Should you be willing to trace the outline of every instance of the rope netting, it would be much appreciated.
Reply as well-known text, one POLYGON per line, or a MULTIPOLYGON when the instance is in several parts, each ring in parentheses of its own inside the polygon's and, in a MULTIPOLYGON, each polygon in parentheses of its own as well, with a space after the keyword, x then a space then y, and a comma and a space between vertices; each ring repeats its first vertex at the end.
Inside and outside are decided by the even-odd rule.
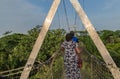
MULTIPOLYGON (((52 70, 54 62, 55 61, 57 61, 55 59, 57 55, 59 55, 60 50, 59 50, 54 53, 53 54, 49 59, 42 63, 38 61, 34 62, 36 63, 38 63, 34 65, 30 74, 31 75, 33 75, 40 72, 40 74, 39 74, 41 79, 52 79, 54 78, 46 78, 51 76, 52 77, 51 72, 54 72, 52 70), (44 73, 41 73, 42 72, 44 73)), ((12 79, 19 79, 22 72, 24 68, 25 67, 19 67, 19 68, 8 70, 0 72, 0 76, 3 77, 9 78, 12 79)), ((64 67, 62 65, 59 66, 64 67)))
POLYGON ((107 67, 105 63, 105 62, 102 61, 97 58, 89 52, 86 50, 85 49, 85 54, 84 52, 82 56, 83 62, 83 68, 81 69, 82 77, 84 79, 114 79, 111 73, 107 67))
MULTIPOLYGON (((65 75, 63 61, 63 57, 61 52, 60 51, 59 49, 58 51, 57 51, 54 53, 53 54, 50 58, 43 63, 38 62, 40 61, 35 61, 39 63, 37 65, 36 63, 33 67, 29 77, 31 78, 29 79, 35 79, 37 75, 37 78, 44 79, 65 79, 65 75), (34 76, 34 77, 31 76, 35 75, 34 76), (55 64, 58 63, 60 64, 55 64)), ((112 75, 109 70, 106 66, 106 64, 98 59, 93 55, 91 54, 86 50, 84 50, 81 55, 83 62, 83 67, 81 69, 81 74, 80 74, 82 78, 83 79, 115 79, 112 76, 112 75)), ((0 76, 12 79, 19 79, 21 74, 24 67, 20 67, 20 68, 13 69, 1 72, 0 71, 0 76)))

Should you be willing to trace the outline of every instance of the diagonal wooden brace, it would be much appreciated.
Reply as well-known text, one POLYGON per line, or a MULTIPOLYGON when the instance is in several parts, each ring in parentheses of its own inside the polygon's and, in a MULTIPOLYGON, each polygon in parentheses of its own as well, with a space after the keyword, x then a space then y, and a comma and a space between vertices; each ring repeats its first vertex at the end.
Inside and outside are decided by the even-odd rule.
POLYGON ((60 0, 54 0, 49 12, 43 24, 43 26, 36 41, 34 45, 30 55, 27 62, 21 75, 20 79, 28 79, 29 75, 30 72, 34 63, 40 49, 45 37, 48 30, 52 21, 55 14, 60 3, 60 0))
POLYGON ((118 68, 114 62, 112 58, 107 50, 105 46, 99 37, 94 27, 90 21, 86 14, 79 3, 78 0, 70 0, 71 3, 75 9, 79 16, 82 21, 82 22, 84 25, 90 36, 97 48, 104 60, 108 68, 111 72, 114 78, 115 79, 120 79, 120 72, 118 68))

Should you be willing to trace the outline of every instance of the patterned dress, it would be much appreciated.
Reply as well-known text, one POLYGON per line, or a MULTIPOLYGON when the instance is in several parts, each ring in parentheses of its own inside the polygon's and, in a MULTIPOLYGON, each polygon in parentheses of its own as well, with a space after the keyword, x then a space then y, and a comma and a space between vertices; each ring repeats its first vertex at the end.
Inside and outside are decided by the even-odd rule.
POLYGON ((69 42, 65 41, 61 44, 61 48, 62 46, 65 50, 64 57, 64 64, 66 76, 67 79, 80 79, 80 70, 77 66, 78 59, 76 54, 75 49, 77 45, 75 42, 71 41, 69 42))

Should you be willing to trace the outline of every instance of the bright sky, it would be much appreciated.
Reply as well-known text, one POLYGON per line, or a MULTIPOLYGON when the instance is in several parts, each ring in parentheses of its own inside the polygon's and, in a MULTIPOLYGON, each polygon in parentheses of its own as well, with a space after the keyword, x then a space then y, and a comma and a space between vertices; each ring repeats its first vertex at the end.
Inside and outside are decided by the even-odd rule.
MULTIPOLYGON (((53 0, 0 0, 0 37, 4 32, 9 31, 11 31, 19 33, 25 33, 29 30, 33 28, 34 26, 38 25, 42 25, 43 22, 46 16, 48 11, 49 11, 50 5, 51 5, 53 0)), ((105 29, 116 30, 120 30, 120 0, 84 0, 84 9, 86 13, 96 29, 99 30, 105 29)), ((58 22, 60 22, 61 26, 64 26, 66 21, 65 18, 65 14, 63 6, 63 3, 61 3, 58 9, 58 11, 56 15, 54 20, 53 21, 53 25, 52 23, 51 27, 56 28, 54 27, 58 28, 59 24, 58 22), (58 20, 57 14, 58 15, 60 16, 60 19, 58 20)), ((70 0, 65 0, 65 2, 67 10, 68 17, 70 25, 72 25, 74 24, 74 20, 75 12, 69 1, 70 0)), ((77 29, 78 27, 81 29, 83 28, 82 25, 79 20, 79 17, 77 17, 77 29)), ((79 0, 81 4, 82 7, 83 5, 83 0, 79 0)))

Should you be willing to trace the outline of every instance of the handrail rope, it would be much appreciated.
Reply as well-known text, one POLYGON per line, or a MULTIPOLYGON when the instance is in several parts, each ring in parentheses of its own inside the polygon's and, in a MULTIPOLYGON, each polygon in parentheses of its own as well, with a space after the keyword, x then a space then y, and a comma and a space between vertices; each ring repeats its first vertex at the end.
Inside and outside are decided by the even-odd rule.
MULTIPOLYGON (((91 57, 97 59, 94 55, 93 55, 85 48, 82 50, 84 51, 91 57)), ((82 41, 83 47, 85 47, 84 43, 82 41)), ((102 61, 101 63, 103 63, 102 61)), ((80 46, 80 43, 79 44, 80 46)))
POLYGON ((101 61, 97 58, 95 58, 97 57, 93 55, 89 52, 88 51, 85 47, 84 52, 85 52, 90 56, 91 60, 91 66, 90 66, 92 70, 90 71, 92 71, 91 75, 91 79, 92 79, 96 76, 93 75, 97 75, 98 77, 103 79, 104 78, 114 79, 113 78, 113 76, 112 76, 110 71, 105 63, 106 62, 101 61), (105 74, 103 73, 107 73, 107 77, 105 74), (100 66, 100 67, 99 68, 99 66, 100 66), (93 68, 95 69, 92 69, 93 68))
POLYGON ((52 77, 51 79, 53 79, 53 73, 52 72, 54 62, 57 57, 58 56, 63 54, 58 52, 62 52, 60 50, 60 48, 57 53, 56 51, 56 54, 52 60, 52 62, 50 66, 51 70, 50 68, 51 74, 50 74, 52 77))
MULTIPOLYGON (((43 65, 48 64, 49 62, 53 62, 50 64, 50 70, 48 72, 51 72, 51 74, 50 74, 47 76, 48 78, 51 77, 52 74, 52 67, 51 67, 53 63, 56 56, 59 55, 60 49, 58 49, 46 62, 45 61, 43 65)), ((39 69, 40 68, 40 63, 38 67, 35 67, 34 69, 39 69)), ((52 76, 53 77, 53 76, 52 76)), ((52 79, 53 79, 53 78, 52 79)))
POLYGON ((84 50, 90 57, 96 59, 94 61, 100 62, 98 63, 101 64, 107 67, 107 65, 102 61, 101 61, 97 58, 95 58, 97 57, 93 55, 89 52, 87 51, 89 50, 84 49, 84 50))
MULTIPOLYGON (((40 66, 48 63, 52 60, 50 59, 52 59, 60 52, 60 49, 54 53, 53 54, 48 60, 43 63, 38 65, 39 68, 40 66)), ((36 68, 37 67, 33 68, 36 69, 36 68)))
MULTIPOLYGON (((91 64, 88 67, 90 67, 91 68, 91 72, 93 72, 91 73, 91 79, 97 79, 95 78, 95 75, 97 76, 97 78, 100 78, 100 79, 113 79, 113 77, 110 71, 107 67, 107 65, 103 62, 96 58, 95 56, 87 53, 88 55, 90 55, 91 62, 90 62, 91 64), (106 73, 106 74, 103 73, 106 73), (105 77, 103 78, 103 77, 105 77), (107 75, 106 74, 107 74, 107 75)), ((86 61, 87 62, 87 61, 86 61)))
POLYGON ((6 77, 16 75, 21 73, 22 71, 21 69, 21 71, 13 73, 10 73, 6 75, 1 75, 4 77, 6 77))
MULTIPOLYGON (((21 68, 22 69, 25 67, 21 67, 19 68, 13 69, 5 71, 0 72, 0 75, 4 76, 8 76, 15 75, 21 73, 21 72, 22 71, 21 68), (10 72, 16 71, 19 70, 21 71, 17 72, 12 73, 12 75, 10 72), (10 73, 10 74, 6 75, 1 75, 6 73, 10 73)), ((57 52, 53 53, 53 54, 49 59, 44 62, 39 64, 38 66, 37 64, 37 68, 34 64, 33 70, 36 69, 37 69, 42 66, 50 62, 50 60, 56 56, 58 52, 59 54, 60 50, 60 48, 57 52)))
MULTIPOLYGON (((85 47, 84 50, 88 55, 90 55, 91 58, 95 58, 97 60, 99 59, 95 57, 97 56, 92 55, 85 47)), ((99 60, 99 62, 107 67, 107 65, 103 62, 99 60)), ((83 46, 85 46, 83 42, 82 41, 83 46)))
POLYGON ((14 69, 4 71, 0 72, 0 74, 2 74, 15 71, 20 70, 24 68, 24 66, 14 69))
MULTIPOLYGON (((91 63, 93 64, 93 68, 95 68, 91 71, 93 72, 93 76, 91 77, 93 77, 97 76, 97 78, 103 79, 104 76, 104 79, 113 79, 112 75, 109 70, 106 66, 101 64, 96 61, 93 60, 95 59, 91 59, 95 62, 91 63)), ((94 78, 92 78, 92 79, 93 79, 94 78)))
MULTIPOLYGON (((56 54, 52 60, 51 64, 50 65, 50 71, 51 73, 50 72, 51 79, 53 79, 53 73, 52 72, 53 64, 56 56, 56 54)), ((49 76, 48 75, 48 77, 49 77, 49 76)))

